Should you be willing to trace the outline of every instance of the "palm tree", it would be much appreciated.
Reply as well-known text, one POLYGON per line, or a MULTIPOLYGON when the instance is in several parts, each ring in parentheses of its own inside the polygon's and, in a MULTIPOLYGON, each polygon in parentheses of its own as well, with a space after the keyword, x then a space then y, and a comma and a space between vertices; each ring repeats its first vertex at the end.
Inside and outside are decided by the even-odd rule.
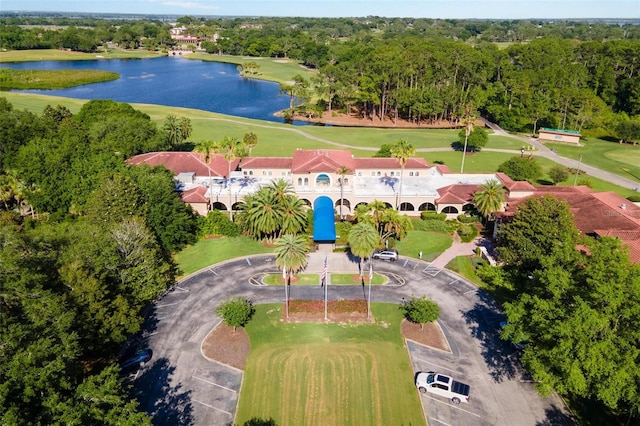
POLYGON ((225 137, 223 141, 219 143, 223 149, 226 149, 224 156, 228 163, 228 182, 227 186, 229 193, 229 208, 230 218, 233 222, 233 211, 231 185, 231 165, 233 161, 237 158, 241 158, 245 156, 244 150, 244 146, 242 142, 236 138, 230 137, 225 137))
POLYGON ((398 160, 401 166, 400 185, 399 189, 398 200, 396 210, 400 210, 404 168, 409 158, 414 155, 416 151, 414 146, 404 139, 400 139, 391 149, 391 153, 392 157, 398 160))
POLYGON ((249 156, 253 155, 252 154, 252 149, 257 145, 258 141, 258 137, 255 133, 251 132, 249 132, 244 134, 243 141, 244 145, 249 149, 249 156))
POLYGON ((304 230, 307 223, 307 214, 306 216, 307 207, 305 203, 295 195, 287 195, 282 202, 282 216, 280 234, 290 234, 288 233, 296 234, 304 230))
POLYGON ((282 205, 278 203, 274 193, 267 187, 262 187, 254 194, 245 196, 242 207, 246 214, 245 218, 247 227, 249 234, 257 238, 268 238, 270 241, 275 235, 280 226, 282 218, 282 205))
POLYGON ((171 114, 166 117, 163 125, 163 129, 165 133, 166 140, 172 149, 179 145, 181 142, 181 133, 180 124, 177 117, 171 114))
POLYGON ((188 139, 191 136, 192 132, 192 126, 190 118, 182 117, 179 122, 179 126, 180 132, 181 143, 188 139))
POLYGON ((296 273, 306 267, 308 262, 307 255, 309 248, 306 235, 300 235, 286 234, 275 241, 276 265, 284 270, 285 286, 285 302, 286 316, 288 319, 289 289, 290 277, 292 273, 296 273))
POLYGON ((6 210, 9 210, 9 202, 14 199, 14 195, 13 186, 14 186, 10 180, 12 178, 8 175, 0 175, 0 201, 2 201, 6 210))
MULTIPOLYGON (((363 274, 363 259, 367 257, 369 258, 370 268, 372 268, 371 261, 371 257, 376 247, 379 246, 380 241, 380 237, 376 229, 371 224, 364 222, 354 225, 349 233, 348 239, 351 253, 359 257, 360 261, 360 276, 363 283, 364 283, 363 274)), ((367 300, 367 316, 369 319, 370 311, 371 289, 371 278, 369 281, 369 288, 367 300)))
POLYGON ((501 210, 504 202, 506 193, 502 184, 498 181, 493 179, 480 186, 480 190, 474 194, 474 202, 477 210, 488 220, 492 220, 496 212, 501 210))
POLYGON ((370 257, 375 249, 380 245, 380 236, 375 228, 369 223, 364 222, 354 225, 349 233, 348 240, 351 253, 360 258, 360 277, 363 278, 363 262, 364 258, 370 257))
POLYGON ((344 220, 343 207, 343 198, 344 178, 346 174, 350 173, 350 169, 345 166, 343 166, 338 169, 337 173, 340 177, 338 181, 340 186, 340 216, 341 220, 344 220))
POLYGON ((382 219, 384 234, 382 238, 384 239, 394 234, 397 239, 401 239, 406 236, 408 231, 412 230, 413 226, 411 221, 406 214, 404 215, 399 214, 397 210, 387 209, 384 213, 382 219))
POLYGON ((209 183, 209 191, 210 197, 209 210, 212 210, 213 205, 212 188, 210 161, 215 154, 217 154, 221 148, 219 143, 211 141, 202 141, 197 143, 194 149, 197 152, 203 155, 204 160, 208 167, 209 183))
POLYGON ((461 169, 460 173, 463 173, 464 167, 464 162, 466 155, 467 145, 469 136, 473 130, 473 125, 475 117, 470 114, 470 110, 471 109, 467 108, 465 114, 464 122, 465 126, 465 137, 463 149, 463 155, 461 165, 461 169))

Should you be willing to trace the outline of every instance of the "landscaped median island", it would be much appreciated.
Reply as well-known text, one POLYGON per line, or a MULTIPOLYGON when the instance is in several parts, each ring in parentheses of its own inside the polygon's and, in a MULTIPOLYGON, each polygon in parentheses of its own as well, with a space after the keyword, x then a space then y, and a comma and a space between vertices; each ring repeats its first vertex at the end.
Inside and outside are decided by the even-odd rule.
POLYGON ((413 382, 414 373, 404 344, 402 332, 409 329, 410 340, 448 351, 446 340, 436 323, 427 323, 422 331, 420 325, 407 322, 397 304, 372 303, 373 323, 366 322, 366 300, 349 300, 329 306, 329 312, 341 316, 340 309, 348 316, 354 313, 346 310, 359 311, 364 321, 324 322, 322 318, 323 301, 290 301, 290 316, 300 315, 309 317, 307 322, 283 321, 283 304, 255 305, 255 314, 244 330, 240 328, 234 333, 232 327, 221 324, 208 335, 201 348, 205 357, 245 370, 235 422, 240 425, 252 418, 272 419, 278 424, 324 425, 329 424, 351 425, 372 424, 425 424, 419 397, 413 382))
MULTIPOLYGON (((362 277, 358 274, 348 273, 331 273, 329 277, 329 285, 358 285, 363 283, 363 279, 366 284, 369 284, 369 280, 368 275, 362 277)), ((296 274, 290 278, 290 285, 320 285, 320 274, 296 274)), ((267 285, 284 285, 284 280, 281 274, 268 274, 263 277, 262 282, 267 285)), ((390 280, 385 276, 380 274, 374 273, 371 285, 381 285, 385 284, 390 280)))

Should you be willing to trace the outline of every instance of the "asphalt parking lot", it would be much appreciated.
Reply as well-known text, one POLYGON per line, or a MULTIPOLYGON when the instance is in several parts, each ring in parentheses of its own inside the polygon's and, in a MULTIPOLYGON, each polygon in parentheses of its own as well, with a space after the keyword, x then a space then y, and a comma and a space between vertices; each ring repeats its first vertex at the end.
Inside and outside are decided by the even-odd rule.
MULTIPOLYGON (((373 264, 377 272, 392 277, 390 285, 373 287, 371 300, 400 303, 406 297, 427 295, 440 305, 441 315, 438 321, 451 347, 451 354, 408 342, 409 353, 415 371, 439 371, 471 385, 471 399, 469 404, 454 405, 447 399, 427 394, 421 396, 426 418, 431 425, 519 425, 574 424, 558 396, 543 398, 538 395, 522 370, 513 349, 498 337, 499 322, 504 318, 495 304, 487 295, 456 275, 417 260, 401 258, 397 263, 378 261, 373 264)), ((232 296, 246 297, 256 303, 269 303, 282 301, 281 288, 255 285, 255 277, 267 273, 278 273, 273 256, 265 255, 239 259, 206 268, 181 281, 149 310, 144 331, 132 345, 152 348, 154 356, 139 374, 133 385, 142 408, 153 416, 155 425, 220 425, 233 424, 242 378, 242 371, 205 359, 200 350, 202 341, 220 320, 213 311, 220 302, 232 296)), ((331 253, 329 273, 357 271, 357 265, 344 254, 331 253)), ((330 286, 330 299, 362 297, 362 286, 330 286)), ((292 298, 322 298, 322 289, 318 286, 292 287, 292 298)), ((323 263, 315 258, 309 268, 323 263)))

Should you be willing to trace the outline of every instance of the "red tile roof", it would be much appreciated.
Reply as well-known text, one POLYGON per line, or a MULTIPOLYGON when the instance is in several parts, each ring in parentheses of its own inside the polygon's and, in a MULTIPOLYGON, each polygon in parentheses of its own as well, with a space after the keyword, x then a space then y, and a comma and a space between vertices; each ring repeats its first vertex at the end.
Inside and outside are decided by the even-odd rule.
MULTIPOLYGON (((191 152, 153 152, 132 157, 126 161, 129 164, 135 165, 146 164, 152 166, 163 165, 170 170, 176 175, 187 172, 193 172, 200 177, 204 177, 209 175, 209 168, 213 177, 227 177, 229 165, 222 154, 217 154, 211 158, 208 167, 205 162, 203 156, 197 153, 191 152)), ((239 162, 238 158, 231 163, 231 171, 235 170, 239 162)))
POLYGON ((199 186, 182 192, 181 197, 182 201, 186 203, 208 203, 210 199, 206 196, 207 188, 199 186))
POLYGON ((479 189, 481 185, 463 184, 454 184, 438 189, 437 191, 440 197, 436 200, 438 204, 463 204, 473 202, 474 195, 479 189))
MULTIPOLYGON (((401 167, 400 162, 394 158, 355 158, 356 165, 355 167, 359 169, 400 169, 401 167)), ((428 169, 430 167, 424 158, 408 158, 404 168, 407 169, 428 169)))
POLYGON ((250 168, 256 168, 258 169, 263 168, 284 169, 291 170, 292 162, 292 157, 247 157, 242 160, 241 164, 241 168, 247 169, 250 168))
MULTIPOLYGON (((605 236, 615 236, 621 239, 624 244, 629 246, 632 262, 640 263, 640 208, 616 193, 610 192, 596 192, 585 186, 570 187, 538 186, 535 190, 534 197, 541 197, 545 195, 549 195, 568 203, 576 226, 583 234, 605 236)), ((509 198, 507 202, 506 212, 501 216, 511 216, 516 212, 519 206, 527 198, 509 198)))
POLYGON ((503 184, 508 191, 534 191, 537 189, 527 181, 516 181, 512 180, 509 176, 501 172, 497 172, 496 176, 503 184))
POLYGON ((291 169, 292 173, 328 172, 336 172, 343 166, 353 171, 355 168, 355 162, 353 157, 349 151, 343 150, 295 150, 293 156, 291 169))

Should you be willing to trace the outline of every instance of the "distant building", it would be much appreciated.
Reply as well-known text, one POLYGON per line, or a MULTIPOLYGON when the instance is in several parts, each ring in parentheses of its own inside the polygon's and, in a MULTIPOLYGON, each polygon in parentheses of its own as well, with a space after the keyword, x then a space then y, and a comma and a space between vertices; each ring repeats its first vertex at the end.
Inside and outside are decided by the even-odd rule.
POLYGON ((539 128, 539 140, 544 141, 548 141, 573 144, 579 145, 581 135, 579 131, 566 130, 562 130, 547 128, 539 128))

